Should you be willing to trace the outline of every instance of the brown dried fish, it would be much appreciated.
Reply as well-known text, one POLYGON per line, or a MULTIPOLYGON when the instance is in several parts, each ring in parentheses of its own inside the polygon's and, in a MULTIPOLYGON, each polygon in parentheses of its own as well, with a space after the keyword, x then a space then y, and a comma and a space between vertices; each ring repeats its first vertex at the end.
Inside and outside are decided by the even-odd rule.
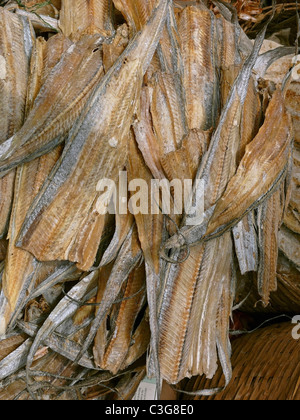
MULTIPOLYGON (((183 138, 187 135, 188 131, 186 118, 185 95, 183 85, 183 63, 179 47, 179 37, 172 7, 169 7, 166 24, 154 58, 149 68, 145 79, 146 85, 142 93, 141 112, 135 125, 135 132, 139 146, 146 162, 152 163, 150 168, 156 178, 160 179, 163 175, 160 159, 163 154, 175 150, 181 146, 183 138)), ((114 3, 122 12, 130 25, 137 29, 143 26, 151 14, 155 1, 147 2, 143 0, 136 1, 130 0, 123 0, 114 3)))
MULTIPOLYGON (((139 244, 136 226, 134 225, 131 229, 119 252, 118 256, 111 270, 108 267, 108 273, 104 274, 109 276, 106 284, 101 286, 99 294, 102 298, 98 305, 96 314, 91 326, 89 333, 84 343, 80 352, 77 357, 78 361, 89 347, 98 331, 103 332, 103 322, 115 302, 124 283, 132 271, 142 259, 142 251, 139 244)), ((97 355, 97 350, 95 350, 97 357, 101 357, 103 353, 103 340, 100 340, 100 342, 97 355)), ((97 339, 96 345, 99 343, 97 339)))
POLYGON ((0 261, 4 260, 6 255, 8 242, 4 239, 0 239, 0 261))
MULTIPOLYGON (((245 154, 234 176, 229 179, 227 187, 223 182, 224 193, 217 202, 215 207, 211 201, 213 213, 212 217, 202 225, 189 228, 183 233, 190 245, 197 242, 217 237, 234 226, 252 210, 257 207, 266 200, 286 177, 290 163, 292 143, 292 124, 290 115, 285 110, 283 93, 278 89, 274 94, 266 115, 265 121, 254 140, 247 146, 245 154), (271 141, 266 142, 266 138, 271 141)), ((176 236, 166 244, 171 248, 179 240, 176 236)), ((213 176, 220 176, 216 171, 213 176)), ((214 189, 219 184, 213 183, 214 189)))
MULTIPOLYGON (((4 142, 22 127, 24 118, 27 88, 29 73, 29 64, 30 56, 34 41, 33 29, 27 19, 23 19, 0 7, 0 150, 4 142)), ((0 239, 7 233, 8 219, 10 214, 13 194, 13 188, 15 173, 13 171, 4 178, 0 180, 0 239)))
MULTIPOLYGON (((230 232, 227 232, 205 244, 199 244, 190 250, 190 256, 180 264, 168 265, 164 278, 159 317, 159 352, 162 377, 171 383, 175 383, 187 376, 202 374, 212 377, 217 370, 217 349, 227 383, 231 380, 230 350, 228 341, 229 321, 233 293, 231 284, 232 274, 233 246, 230 232), (219 319, 220 312, 224 315, 224 320, 219 319), (181 329, 176 329, 176 325, 181 325, 181 329)), ((235 173, 237 157, 240 144, 239 124, 248 89, 251 73, 259 52, 265 33, 264 31, 257 39, 252 52, 242 69, 234 84, 220 118, 219 124, 213 136, 209 150, 196 176, 205 180, 205 210, 218 203, 224 192, 227 184, 235 173)), ((179 261, 182 256, 182 251, 173 251, 174 261, 179 261)), ((203 390, 198 393, 206 395, 217 390, 203 390)))
POLYGON ((290 157, 292 138, 291 134, 292 132, 291 119, 285 108, 283 94, 277 89, 268 108, 264 124, 255 139, 247 146, 245 154, 240 164, 236 174, 231 180, 222 197, 218 202, 206 233, 205 238, 209 238, 219 234, 235 224, 248 212, 255 207, 268 196, 286 175, 290 157), (239 197, 238 203, 235 197, 239 197), (266 139, 271 140, 266 143, 266 139))
POLYGON ((74 41, 76 41, 81 38, 85 34, 100 34, 104 36, 112 36, 114 29, 112 19, 112 0, 63 0, 60 13, 59 26, 63 33, 68 37, 74 41))
POLYGON ((133 1, 131 0, 112 0, 115 6, 122 14, 126 20, 128 24, 131 29, 131 32, 136 32, 142 29, 142 28, 147 22, 151 14, 155 1, 151 0, 150 1, 140 0, 133 1))
POLYGON ((142 357, 146 352, 149 347, 151 336, 150 328, 149 323, 149 311, 146 307, 145 313, 142 319, 134 332, 133 332, 131 344, 128 351, 126 358, 121 368, 121 370, 127 366, 131 365, 142 357))
POLYGON ((129 276, 124 293, 122 294, 121 303, 116 316, 110 320, 111 327, 113 326, 109 332, 108 330, 109 337, 106 349, 102 359, 98 361, 99 366, 104 370, 108 370, 114 374, 127 367, 125 364, 132 338, 133 329, 135 321, 145 302, 146 290, 145 277, 146 277, 144 264, 132 271, 129 276))
POLYGON ((16 248, 15 241, 34 196, 39 190, 44 180, 50 171, 60 155, 61 151, 56 149, 51 153, 34 161, 24 165, 17 170, 16 180, 15 195, 11 218, 9 234, 8 235, 9 243, 2 283, 2 292, 5 297, 5 304, 1 305, 0 326, 0 333, 4 333, 11 318, 27 291, 31 282, 35 280, 35 276, 39 268, 39 264, 32 255, 26 251, 16 248))
POLYGON ((286 210, 284 218, 284 223, 289 229, 298 234, 300 234, 300 150, 296 147, 293 152, 293 165, 291 177, 291 197, 289 201, 288 207, 286 210))
MULTIPOLYGON (((102 55, 100 45, 102 41, 102 37, 98 35, 84 37, 75 44, 71 44, 59 62, 47 76, 44 84, 35 100, 33 107, 21 129, 13 136, 0 146, 0 173, 4 174, 21 163, 31 160, 44 154, 51 150, 62 141, 79 116, 93 90, 102 78, 104 73, 102 63, 102 55)), ((54 41, 52 41, 52 48, 55 48, 54 41)))
POLYGON ((119 57, 123 52, 127 46, 129 42, 129 32, 128 27, 125 23, 117 28, 115 36, 112 42, 103 44, 103 64, 106 73, 110 69, 119 57))
POLYGON ((181 50, 184 66, 184 84, 186 95, 188 121, 189 129, 198 129, 207 130, 215 126, 219 113, 217 63, 218 59, 216 50, 216 46, 220 41, 216 41, 216 19, 213 14, 201 2, 195 6, 186 7, 180 15, 179 24, 179 30, 181 50))
POLYGON ((282 253, 288 258, 288 260, 292 262, 296 268, 300 271, 300 236, 294 233, 288 229, 284 226, 282 226, 279 233, 279 248, 282 253))
POLYGON ((80 269, 87 270, 93 265, 97 252, 103 227, 103 216, 98 213, 98 199, 102 197, 97 190, 98 182, 105 178, 116 180, 126 161, 126 144, 132 118, 137 109, 143 74, 145 73, 155 50, 167 14, 168 0, 163 0, 156 9, 150 21, 130 44, 115 64, 102 80, 92 96, 82 115, 70 134, 62 157, 29 212, 19 238, 18 245, 32 253, 40 260, 68 260, 77 262, 80 269), (69 210, 62 213, 61 209, 66 207, 67 197, 70 202, 69 210), (88 166, 84 166, 84 162, 89 162, 88 166))
MULTIPOLYGON (((21 166, 17 169, 14 196, 14 201, 10 221, 10 226, 8 235, 9 243, 6 259, 5 268, 3 275, 2 292, 3 292, 0 318, 1 332, 4 333, 10 321, 16 318, 25 303, 23 303, 30 290, 50 274, 47 271, 55 269, 52 263, 42 264, 35 260, 32 254, 20 249, 15 246, 16 239, 34 197, 38 192, 60 155, 62 150, 60 145, 49 154, 21 166)), ((69 45, 65 37, 60 35, 54 38, 59 48, 54 51, 52 42, 46 43, 40 38, 36 39, 36 44, 32 55, 30 68, 31 72, 28 85, 28 91, 26 107, 26 113, 28 114, 41 87, 47 76, 59 61, 62 53, 61 48, 67 50, 69 45)))
POLYGON ((280 186, 273 194, 258 210, 258 231, 259 253, 258 280, 258 291, 262 299, 263 304, 267 306, 270 300, 270 293, 277 290, 277 281, 276 277, 278 257, 278 239, 279 229, 281 225, 285 206, 283 184, 280 185, 280 186))

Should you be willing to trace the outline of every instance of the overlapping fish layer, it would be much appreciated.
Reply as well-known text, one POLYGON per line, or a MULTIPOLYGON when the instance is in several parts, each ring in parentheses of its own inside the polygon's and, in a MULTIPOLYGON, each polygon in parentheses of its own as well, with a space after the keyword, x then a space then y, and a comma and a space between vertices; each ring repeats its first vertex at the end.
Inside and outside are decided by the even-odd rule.
MULTIPOLYGON (((7 1, 0 13, 0 399, 131 399, 146 374, 157 379, 158 394, 162 383, 177 384, 183 379, 201 375, 213 378, 220 364, 227 385, 231 379, 230 319, 236 305, 252 313, 260 300, 263 312, 296 311, 299 306, 300 234, 299 64, 290 48, 280 47, 261 55, 267 25, 252 43, 241 28, 233 8, 221 2, 154 0, 65 0, 42 3, 30 0, 22 2, 7 1), (275 77, 271 70, 278 59, 287 63, 275 77)), ((221 387, 197 391, 198 395, 209 395, 219 392, 221 387)))

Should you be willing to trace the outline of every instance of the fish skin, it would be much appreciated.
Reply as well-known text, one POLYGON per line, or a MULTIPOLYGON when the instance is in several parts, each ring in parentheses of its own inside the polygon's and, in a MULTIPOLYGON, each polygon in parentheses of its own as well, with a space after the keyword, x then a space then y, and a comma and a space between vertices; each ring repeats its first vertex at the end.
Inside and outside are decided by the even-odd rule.
POLYGON ((137 390, 139 385, 141 382, 145 377, 146 373, 145 368, 142 366, 135 369, 134 375, 134 377, 132 373, 129 373, 123 376, 120 380, 117 385, 118 393, 125 401, 132 400, 137 390))
MULTIPOLYGON (((134 180, 139 178, 146 182, 148 187, 148 196, 140 199, 148 203, 147 209, 147 213, 141 212, 134 215, 138 231, 139 238, 143 252, 144 257, 146 261, 154 270, 157 275, 159 274, 160 266, 160 260, 159 251, 163 235, 164 216, 159 210, 159 214, 152 214, 151 209, 151 186, 152 176, 147 166, 146 166, 141 153, 138 149, 134 136, 130 136, 128 148, 129 151, 127 168, 128 174, 128 179, 129 183, 134 180)), ((135 195, 132 191, 131 198, 135 195)))
MULTIPOLYGON (((98 366, 100 366, 104 356, 107 345, 108 337, 108 333, 107 322, 110 317, 110 312, 108 309, 107 315, 100 324, 95 335, 93 346, 93 353, 95 364, 98 366)), ((103 298, 107 285, 114 264, 114 260, 113 262, 107 264, 100 268, 99 270, 98 289, 96 299, 97 302, 102 302, 103 298)), ((97 315, 97 307, 95 313, 97 315)))
POLYGON ((146 1, 144 0, 113 0, 114 6, 121 12, 128 24, 130 28, 131 33, 135 33, 142 29, 142 28, 147 22, 151 14, 152 9, 154 4, 155 4, 155 0, 146 1))
MULTIPOLYGON (((163 33, 158 46, 156 54, 146 74, 145 81, 146 86, 142 94, 142 106, 140 118, 135 125, 135 130, 143 154, 145 160, 149 161, 148 153, 154 157, 156 163, 157 169, 161 170, 159 163, 159 156, 154 156, 155 152, 160 153, 164 150, 174 150, 181 145, 183 139, 188 132, 187 127, 185 101, 185 96, 183 84, 183 63, 179 46, 179 36, 173 10, 170 4, 163 33), (148 102, 149 100, 150 113, 153 123, 153 129, 149 128, 148 111, 148 102), (154 153, 147 148, 148 141, 154 146, 154 153)), ((117 5, 127 19, 129 26, 131 21, 135 27, 140 29, 147 21, 155 4, 154 0, 147 2, 144 0, 135 1, 131 0, 121 0, 117 5)))
POLYGON ((112 262, 116 258, 119 251, 122 245, 134 223, 134 218, 130 212, 124 215, 119 214, 119 212, 116 212, 115 219, 116 224, 114 236, 106 249, 101 259, 100 268, 112 262))
POLYGON ((74 41, 78 41, 83 35, 89 35, 100 34, 106 37, 111 36, 114 32, 114 28, 112 18, 112 0, 63 0, 59 21, 59 27, 65 35, 74 41))
POLYGON ((155 132, 161 155, 170 152, 177 150, 182 144, 183 139, 187 134, 186 118, 184 110, 185 110, 185 104, 181 81, 176 74, 162 72, 158 71, 153 77, 151 84, 153 88, 152 99, 150 108, 155 132))
MULTIPOLYGON (((241 273, 244 274, 249 271, 256 271, 258 266, 258 257, 257 236, 255 226, 254 212, 251 212, 233 228, 233 236, 241 273)), ((250 80, 247 94, 242 112, 240 127, 240 144, 237 156, 237 165, 239 165, 241 160, 245 153, 246 146, 252 141, 257 134, 259 130, 262 118, 262 109, 259 94, 256 88, 253 76, 250 80)), ((235 65, 222 70, 221 85, 221 94, 222 102, 225 104, 231 89, 242 65, 235 65)))
POLYGON ((71 45, 63 55, 61 59, 48 75, 46 80, 34 102, 34 106, 20 130, 0 146, 0 176, 20 164, 45 154, 63 141, 63 138, 74 124, 88 100, 91 93, 104 74, 101 56, 101 52, 98 48, 102 38, 97 35, 92 36, 86 36, 75 44, 71 45))
POLYGON ((133 126, 134 133, 136 141, 146 164, 155 179, 165 179, 165 174, 160 161, 160 146, 158 143, 154 130, 150 110, 151 102, 151 98, 153 90, 152 86, 144 86, 141 92, 139 117, 133 126))
POLYGON ((27 339, 27 340, 3 359, 1 360, 0 365, 0 379, 1 381, 16 372, 21 368, 19 367, 25 366, 26 362, 26 358, 29 350, 32 344, 32 339, 27 339))
MULTIPOLYGON (((30 56, 34 41, 33 30, 28 20, 20 18, 7 10, 0 8, 0 65, 1 69, 0 73, 0 150, 3 143, 17 131, 21 128, 24 120, 25 112, 27 87, 29 75, 29 64, 30 56)), ((6 236, 12 202, 15 176, 15 172, 13 171, 0 180, 0 239, 6 236)))
MULTIPOLYGON (((158 335, 157 312, 157 301, 159 286, 159 275, 161 267, 161 259, 159 253, 160 248, 164 235, 165 226, 164 219, 164 215, 160 210, 158 213, 151 211, 152 203, 152 175, 145 163, 142 155, 138 149, 134 136, 131 136, 129 143, 128 170, 128 180, 132 181, 136 179, 141 179, 147 184, 148 190, 147 197, 140 197, 140 203, 147 203, 146 211, 135 214, 135 218, 146 267, 146 276, 147 294, 149 309, 149 315, 151 334, 151 353, 153 357, 153 364, 149 363, 147 371, 149 376, 155 376, 159 385, 160 383, 160 371, 158 359, 158 335)), ((131 200, 134 198, 134 194, 131 194, 131 200)), ((160 393, 160 384, 157 392, 160 393)))
MULTIPOLYGON (((168 0, 163 0, 155 10, 149 22, 144 29, 130 44, 115 64, 102 80, 90 100, 79 120, 70 133, 64 152, 58 164, 51 173, 48 181, 35 201, 25 221, 17 244, 32 253, 40 260, 73 260, 69 257, 85 244, 82 233, 85 226, 85 219, 91 211, 93 215, 87 234, 100 224, 101 218, 96 210, 99 194, 96 188, 100 180, 104 178, 115 180, 124 166, 126 159, 127 138, 132 118, 137 108, 142 79, 152 58, 165 21, 167 12, 168 0), (68 210, 67 214, 61 212, 61 199, 66 205, 66 198, 72 201, 72 205, 68 210), (78 192, 78 185, 85 195, 85 200, 78 192), (42 229, 44 241, 41 241, 40 229, 42 229), (89 166, 84 166, 85 161, 89 161, 89 166), (51 236, 51 244, 47 243, 51 236), (98 142, 101 138, 101 148, 98 142)), ((89 242, 88 260, 84 254, 78 255, 74 259, 80 269, 87 270, 92 266, 96 255, 99 243, 99 237, 93 237, 93 241, 89 242)))
POLYGON ((117 258, 110 273, 101 301, 98 306, 96 314, 91 326, 89 333, 76 360, 79 360, 80 358, 88 348, 94 339, 97 332, 108 312, 116 300, 123 284, 127 280, 129 275, 142 258, 142 251, 139 244, 136 226, 134 225, 130 231, 120 250, 117 258))
POLYGON ((216 97, 218 90, 218 79, 216 71, 217 65, 216 50, 214 52, 216 24, 216 19, 213 14, 204 5, 200 4, 195 6, 186 7, 180 15, 179 24, 179 31, 181 52, 185 70, 183 80, 186 96, 188 123, 189 129, 207 130, 215 126, 218 115, 218 98, 216 97))
MULTIPOLYGON (((164 27, 162 36, 158 46, 157 51, 147 73, 146 80, 151 79, 152 75, 158 70, 168 73, 176 72, 181 73, 183 71, 179 49, 179 43, 176 20, 174 14, 173 5, 170 3, 165 27, 164 27)), ((113 0, 116 8, 122 13, 130 29, 131 35, 141 30, 150 17, 157 3, 157 0, 113 0)))
MULTIPOLYGON (((159 317, 159 329, 160 333, 159 352, 162 377, 170 383, 176 384, 185 377, 204 374, 211 378, 217 369, 216 321, 219 302, 221 298, 223 288, 231 278, 232 244, 231 233, 227 233, 221 237, 211 241, 207 246, 201 245, 191 249, 191 254, 186 262, 169 267, 169 273, 167 283, 165 287, 165 296, 159 317), (166 298, 170 293, 170 299, 166 298), (180 330, 176 325, 180 324, 180 330), (221 254, 222 258, 218 258, 221 254)), ((231 307, 224 322, 228 324, 231 307)), ((225 330, 229 330, 227 324, 225 330)))

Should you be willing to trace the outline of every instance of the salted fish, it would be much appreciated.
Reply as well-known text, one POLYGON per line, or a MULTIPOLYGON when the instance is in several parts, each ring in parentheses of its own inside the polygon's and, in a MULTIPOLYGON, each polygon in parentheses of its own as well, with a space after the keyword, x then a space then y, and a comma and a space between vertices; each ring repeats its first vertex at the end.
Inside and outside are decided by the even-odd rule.
MULTIPOLYGON (((0 12, 0 116, 0 148, 14 133, 20 129, 24 121, 27 89, 29 74, 30 57, 34 42, 34 36, 32 27, 27 19, 19 17, 1 7, 0 12)), ((11 171, 7 176, 0 180, 0 238, 3 238, 7 232, 8 222, 12 203, 15 172, 11 171)))
MULTIPOLYGON (((176 383, 185 377, 189 377, 196 374, 204 374, 211 378, 217 369, 217 348, 227 384, 230 380, 231 375, 230 354, 230 348, 228 340, 224 339, 228 334, 231 309, 227 299, 232 299, 232 280, 233 245, 230 231, 206 243, 201 243, 190 249, 190 256, 180 264, 169 264, 165 273, 162 296, 160 300, 159 327, 160 334, 159 339, 160 351, 159 355, 162 377, 171 383, 176 383), (212 331, 208 336, 193 334, 193 330, 202 325, 202 331, 212 331), (217 316, 221 304, 226 321, 220 323, 217 316), (214 288, 219 291, 215 297, 211 290, 212 278, 216 282, 214 288), (215 272, 211 273, 219 263, 221 267, 215 272), (180 330, 176 330, 175 324, 181 325, 180 330)), ((199 169, 197 176, 205 180, 205 206, 206 210, 218 203, 224 192, 228 183, 235 173, 237 156, 240 144, 239 122, 240 122, 253 67, 256 61, 265 34, 264 30, 258 37, 252 52, 247 60, 234 84, 220 118, 220 121, 211 141, 208 153, 199 169)), ((183 252, 173 251, 174 260, 180 261, 183 252)), ((213 392, 204 390, 200 393, 213 392)))
POLYGON ((32 253, 40 260, 68 260, 76 262, 81 269, 87 270, 93 265, 99 244, 99 227, 103 218, 96 209, 100 195, 97 191, 98 182, 105 178, 116 180, 126 161, 126 143, 132 118, 137 108, 143 74, 145 73, 155 50, 167 13, 168 1, 162 1, 155 10, 151 19, 144 29, 130 44, 115 64, 102 80, 92 96, 77 124, 71 131, 62 156, 34 203, 25 221, 19 237, 18 245, 32 253), (71 201, 67 212, 61 212, 61 208, 66 208, 67 196, 71 201), (89 213, 93 213, 89 226, 84 226, 89 213), (78 194, 78 187, 85 195, 78 194), (41 239, 40 228, 43 233, 43 242, 41 239), (84 165, 86 161, 90 162, 88 166, 84 165), (103 147, 98 146, 100 140, 103 147))

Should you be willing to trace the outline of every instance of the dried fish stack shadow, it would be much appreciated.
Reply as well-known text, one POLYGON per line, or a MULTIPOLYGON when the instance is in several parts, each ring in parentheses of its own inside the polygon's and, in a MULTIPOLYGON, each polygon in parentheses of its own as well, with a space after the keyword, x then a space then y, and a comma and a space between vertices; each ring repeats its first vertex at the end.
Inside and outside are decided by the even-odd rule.
MULTIPOLYGON (((231 322, 237 308, 245 313, 297 314, 300 310, 300 225, 299 174, 300 158, 299 61, 294 47, 268 44, 266 40, 278 18, 278 8, 266 11, 265 19, 257 18, 257 25, 242 21, 250 12, 251 23, 259 9, 256 5, 249 13, 238 2, 237 9, 222 2, 155 0, 54 0, 47 2, 38 0, 0 1, 0 399, 87 400, 132 400, 145 376, 156 379, 158 397, 163 382, 193 393, 192 396, 231 399, 274 397, 263 388, 269 381, 269 371, 259 364, 255 365, 238 348, 254 344, 267 355, 277 345, 268 329, 234 340, 232 356, 231 322), (260 395, 248 385, 252 367, 261 379, 260 395), (161 188, 154 200, 152 188, 159 184, 161 188), (242 27, 256 35, 254 40, 249 39, 242 27), (205 212, 199 218, 199 196, 205 212), (169 210, 165 211, 165 193, 170 201, 169 210), (245 375, 236 375, 242 364, 245 375), (180 198, 175 187, 183 186, 180 198), (126 174, 125 193, 122 175, 126 174)), ((295 354, 295 345, 287 335, 288 325, 271 328, 281 335, 285 354, 295 354)), ((298 397, 297 389, 290 389, 283 398, 298 397)), ((279 372, 274 372, 274 383, 287 379, 279 372)))

